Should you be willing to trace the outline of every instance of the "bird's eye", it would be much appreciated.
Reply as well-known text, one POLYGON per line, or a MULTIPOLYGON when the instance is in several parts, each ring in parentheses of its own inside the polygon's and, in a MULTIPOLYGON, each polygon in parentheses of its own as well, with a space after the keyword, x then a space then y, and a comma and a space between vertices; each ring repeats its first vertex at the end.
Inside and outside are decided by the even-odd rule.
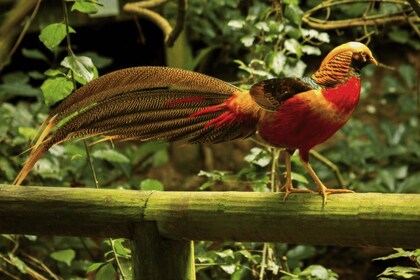
POLYGON ((360 55, 363 57, 367 56, 366 55, 366 53, 362 51, 361 53, 360 51, 360 55))

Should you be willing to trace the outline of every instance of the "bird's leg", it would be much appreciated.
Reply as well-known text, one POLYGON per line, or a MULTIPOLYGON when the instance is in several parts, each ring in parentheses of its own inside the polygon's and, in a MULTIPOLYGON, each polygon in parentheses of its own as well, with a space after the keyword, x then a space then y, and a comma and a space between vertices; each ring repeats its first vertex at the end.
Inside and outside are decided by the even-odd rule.
POLYGON ((283 201, 286 200, 286 199, 290 193, 307 193, 311 191, 307 189, 298 189, 293 187, 291 175, 291 154, 290 152, 286 150, 285 155, 286 176, 286 181, 282 188, 286 189, 285 190, 285 193, 283 201))
POLYGON ((323 198, 323 203, 325 206, 327 199, 327 195, 331 194, 342 193, 352 193, 353 191, 346 189, 328 189, 322 182, 316 174, 315 172, 309 164, 308 160, 305 160, 305 155, 304 157, 302 152, 302 155, 300 152, 300 159, 302 164, 316 183, 323 198))

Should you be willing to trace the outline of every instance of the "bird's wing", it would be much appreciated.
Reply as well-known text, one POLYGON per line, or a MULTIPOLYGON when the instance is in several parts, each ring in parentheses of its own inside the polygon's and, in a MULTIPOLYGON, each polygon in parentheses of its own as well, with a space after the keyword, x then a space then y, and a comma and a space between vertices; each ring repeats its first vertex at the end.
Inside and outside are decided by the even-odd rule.
POLYGON ((283 103, 297 94, 308 91, 315 88, 309 83, 297 78, 276 78, 262 81, 252 86, 250 90, 250 94, 256 103, 261 107, 266 110, 270 111, 274 111, 278 109, 281 105, 283 103))

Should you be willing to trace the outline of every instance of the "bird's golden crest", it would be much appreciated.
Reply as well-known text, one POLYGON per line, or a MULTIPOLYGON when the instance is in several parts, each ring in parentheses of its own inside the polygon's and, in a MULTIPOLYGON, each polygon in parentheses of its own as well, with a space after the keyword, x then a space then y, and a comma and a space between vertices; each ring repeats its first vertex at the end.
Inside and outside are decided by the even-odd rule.
POLYGON ((350 42, 341 45, 335 48, 325 57, 317 71, 312 75, 312 79, 319 85, 323 87, 335 87, 339 84, 343 83, 353 75, 357 75, 361 68, 371 63, 376 65, 377 61, 373 56, 371 50, 364 44, 357 42, 350 42))
MULTIPOLYGON (((355 53, 364 53, 369 57, 373 58, 373 55, 371 51, 365 44, 358 42, 348 42, 337 47, 330 51, 328 55, 325 57, 320 66, 321 69, 323 67, 328 63, 337 55, 341 53, 344 53, 351 52, 352 56, 355 53)), ((376 61, 377 60, 374 60, 374 65, 376 61)))

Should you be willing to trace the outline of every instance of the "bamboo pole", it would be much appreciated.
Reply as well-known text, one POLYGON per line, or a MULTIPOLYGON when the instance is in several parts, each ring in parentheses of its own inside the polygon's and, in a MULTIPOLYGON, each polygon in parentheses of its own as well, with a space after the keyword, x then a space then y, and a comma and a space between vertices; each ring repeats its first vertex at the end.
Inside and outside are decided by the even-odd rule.
POLYGON ((143 222, 135 225, 132 239, 132 260, 134 273, 134 280, 159 280, 163 279, 172 280, 195 280, 194 251, 194 246, 192 241, 184 241, 165 239, 160 236, 157 226, 155 222, 143 222))
POLYGON ((349 246, 370 246, 420 248, 420 194, 388 194, 370 193, 329 195, 327 204, 323 208, 321 196, 314 194, 291 194, 284 203, 282 193, 223 192, 148 192, 120 190, 38 187, 20 187, 0 185, 0 233, 18 233, 23 234, 107 237, 124 237, 131 238, 135 225, 144 221, 155 222, 161 238, 176 240, 206 240, 280 242, 290 243, 349 246))

